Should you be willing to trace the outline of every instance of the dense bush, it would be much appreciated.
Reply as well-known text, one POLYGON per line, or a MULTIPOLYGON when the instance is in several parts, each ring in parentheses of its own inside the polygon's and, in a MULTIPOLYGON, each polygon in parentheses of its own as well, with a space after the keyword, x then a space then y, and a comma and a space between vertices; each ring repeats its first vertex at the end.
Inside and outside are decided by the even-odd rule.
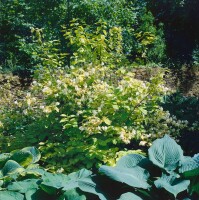
POLYGON ((101 166, 98 173, 96 175, 86 169, 82 169, 78 171, 67 175, 59 173, 50 173, 35 164, 40 159, 40 153, 33 147, 27 147, 21 150, 5 154, 0 154, 1 162, 1 174, 0 178, 1 182, 0 198, 4 199, 15 200, 28 200, 37 199, 41 200, 48 199, 87 200, 93 200, 97 199, 104 200, 138 200, 157 200, 161 199, 165 200, 178 198, 180 200, 185 199, 197 199, 199 192, 198 188, 199 166, 198 154, 193 157, 184 156, 181 147, 175 143, 175 141, 166 135, 164 138, 156 140, 148 150, 149 158, 138 154, 130 154, 119 159, 115 167, 105 166, 101 166))
POLYGON ((92 34, 83 26, 74 19, 70 29, 64 28, 64 35, 71 45, 73 54, 71 54, 71 68, 69 69, 63 66, 63 59, 68 55, 63 55, 54 47, 52 52, 50 43, 40 43, 40 31, 37 35, 36 40, 41 45, 35 55, 42 64, 38 64, 31 90, 20 99, 16 100, 14 104, 10 103, 5 106, 0 116, 1 126, 2 142, 3 150, 21 148, 25 145, 37 145, 41 150, 44 155, 43 162, 49 167, 63 168, 67 171, 71 171, 84 166, 90 168, 103 162, 115 164, 115 154, 122 148, 121 144, 128 144, 135 140, 144 146, 149 145, 153 139, 160 137, 166 133, 170 133, 174 136, 178 135, 181 129, 187 126, 186 122, 177 120, 167 112, 165 112, 159 104, 164 96, 169 90, 163 86, 163 72, 152 78, 149 82, 145 82, 135 79, 133 74, 127 69, 121 67, 122 65, 127 66, 126 61, 122 53, 122 42, 121 29, 118 27, 113 27, 107 30, 106 24, 102 22, 96 24, 96 28, 92 34))
POLYGON ((168 113, 170 112, 165 112, 159 104, 163 96, 167 90, 163 85, 162 75, 155 76, 149 82, 145 82, 135 79, 133 74, 122 68, 118 70, 99 65, 90 67, 78 68, 74 68, 67 71, 62 69, 51 69, 44 71, 38 71, 37 81, 34 81, 31 91, 25 95, 24 99, 19 100, 1 115, 1 121, 3 125, 1 129, 4 149, 13 149, 21 147, 25 145, 39 145, 43 155, 43 160, 47 166, 56 166, 56 168, 63 168, 69 172, 83 165, 90 169, 94 165, 102 162, 115 164, 115 155, 120 149, 121 144, 128 144, 134 140, 139 141, 141 145, 150 145, 151 141, 167 133, 177 136, 182 128, 187 127, 186 122, 177 120, 168 113))
POLYGON ((115 26, 120 26, 122 29, 123 41, 124 53, 133 61, 140 64, 153 63, 158 63, 162 62, 165 58, 165 45, 164 38, 163 29, 161 25, 156 27, 154 24, 154 18, 152 14, 147 10, 146 5, 146 1, 141 1, 133 0, 129 1, 111 0, 108 1, 104 0, 90 0, 86 1, 82 1, 77 3, 77 1, 71 1, 71 15, 75 18, 83 19, 88 25, 92 25, 100 20, 101 20, 107 23, 108 27, 115 26))

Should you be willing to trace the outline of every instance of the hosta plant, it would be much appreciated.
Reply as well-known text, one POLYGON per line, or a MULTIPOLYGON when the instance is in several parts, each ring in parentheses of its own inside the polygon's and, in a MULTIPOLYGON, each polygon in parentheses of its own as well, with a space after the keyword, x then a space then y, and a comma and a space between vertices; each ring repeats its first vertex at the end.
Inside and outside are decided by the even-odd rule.
POLYGON ((20 150, 16 150, 10 153, 6 153, 0 154, 0 199, 9 200, 40 200, 53 199, 62 200, 66 199, 71 200, 100 199, 105 200, 107 199, 100 189, 93 180, 92 172, 85 169, 72 173, 68 175, 60 174, 53 174, 48 172, 44 169, 40 168, 38 164, 36 164, 39 160, 41 156, 39 151, 33 147, 27 147, 20 150))
POLYGON ((105 166, 100 167, 99 171, 111 179, 118 182, 126 185, 125 187, 123 184, 123 190, 126 187, 130 186, 130 192, 123 194, 120 198, 120 200, 127 199, 144 199, 166 199, 164 200, 173 199, 184 199, 185 197, 189 199, 197 199, 199 192, 198 182, 199 174, 199 156, 198 154, 193 157, 184 156, 181 147, 171 138, 167 135, 165 135, 164 138, 155 140, 150 148, 149 147, 148 153, 149 157, 148 158, 142 155, 136 154, 132 154, 122 157, 117 163, 115 167, 105 166))
POLYGON ((103 166, 99 169, 100 173, 95 175, 91 171, 84 169, 72 173, 67 175, 60 173, 50 173, 35 164, 40 159, 40 154, 38 150, 33 147, 28 147, 18 151, 13 152, 9 154, 0 154, 1 175, 0 180, 1 185, 0 190, 0 199, 11 200, 44 200, 48 199, 57 200, 140 200, 157 200, 161 199, 166 200, 170 199, 187 200, 193 200, 198 199, 199 191, 198 181, 199 179, 199 157, 197 153, 193 158, 184 156, 181 147, 175 143, 176 142, 167 135, 161 139, 157 139, 149 149, 149 158, 139 154, 131 154, 124 156, 118 160, 115 167, 103 166))

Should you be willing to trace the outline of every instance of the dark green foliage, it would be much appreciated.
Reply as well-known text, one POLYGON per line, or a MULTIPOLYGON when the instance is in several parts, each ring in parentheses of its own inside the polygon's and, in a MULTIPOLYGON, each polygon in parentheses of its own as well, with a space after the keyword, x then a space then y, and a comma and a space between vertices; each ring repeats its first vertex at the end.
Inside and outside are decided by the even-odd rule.
MULTIPOLYGON (((23 79, 31 77, 37 64, 41 64, 41 61, 35 57, 35 52, 40 51, 40 45, 44 42, 49 41, 59 40, 61 45, 59 48, 60 52, 65 53, 71 53, 70 46, 68 45, 61 32, 63 24, 69 26, 69 21, 76 17, 91 27, 90 30, 91 33, 95 23, 101 20, 107 23, 108 27, 118 26, 122 27, 124 52, 132 61, 136 61, 137 63, 160 62, 164 57, 164 44, 162 28, 158 28, 154 26, 154 19, 151 13, 147 11, 146 4, 137 0, 133 1, 129 1, 125 0, 121 1, 106 0, 84 1, 71 0, 69 1, 63 0, 59 1, 55 0, 49 2, 45 1, 31 1, 19 0, 21 1, 2 0, 0 8, 0 65, 3 71, 10 71, 18 75, 23 79), (39 44, 34 41, 34 33, 30 33, 32 28, 40 30, 42 36, 39 44), (140 37, 136 36, 141 33, 140 37)), ((65 64, 69 64, 68 58, 65 59, 65 64)))
POLYGON ((171 113, 169 114, 175 115, 178 119, 183 120, 188 120, 191 124, 197 121, 199 117, 199 99, 196 97, 187 97, 180 93, 175 93, 173 94, 165 97, 164 100, 163 108, 166 110, 167 110, 171 113))
POLYGON ((31 33, 31 28, 34 27, 45 30, 45 35, 46 39, 52 39, 55 35, 59 37, 60 29, 60 20, 64 24, 63 19, 65 19, 65 8, 59 7, 66 1, 58 1, 54 0, 49 2, 43 1, 28 1, 22 0, 18 1, 6 0, 2 0, 0 7, 0 64, 3 71, 8 70, 18 75, 23 79, 31 77, 34 68, 38 61, 31 56, 34 51, 34 47, 32 49, 33 41, 31 33), (24 44, 29 44, 29 49, 26 45, 24 49, 24 44))
POLYGON ((167 49, 167 54, 173 61, 182 63, 191 62, 193 53, 197 48, 199 40, 199 12, 198 14, 199 6, 199 0, 166 0, 162 1, 156 0, 147 0, 148 6, 156 18, 156 22, 160 23, 160 22, 164 23, 165 27, 165 34, 167 49))
POLYGON ((162 105, 164 109, 169 111, 172 115, 176 116, 178 120, 185 120, 189 121, 188 128, 184 129, 179 137, 180 143, 187 154, 190 155, 196 154, 199 150, 199 139, 198 135, 199 129, 198 125, 199 111, 199 100, 197 97, 193 97, 189 96, 189 97, 184 96, 180 93, 175 93, 171 95, 166 97, 165 98, 164 102, 162 105))

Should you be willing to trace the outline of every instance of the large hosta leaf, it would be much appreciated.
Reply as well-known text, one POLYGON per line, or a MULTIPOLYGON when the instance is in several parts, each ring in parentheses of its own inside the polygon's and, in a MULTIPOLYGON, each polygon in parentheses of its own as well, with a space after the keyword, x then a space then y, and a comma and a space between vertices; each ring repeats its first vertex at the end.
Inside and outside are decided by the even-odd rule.
POLYGON ((45 173, 45 175, 43 177, 43 181, 41 185, 40 186, 43 190, 50 194, 55 194, 57 190, 57 189, 61 189, 65 191, 74 190, 72 189, 80 188, 82 191, 91 193, 97 195, 98 195, 101 200, 106 200, 105 196, 104 196, 96 185, 92 180, 91 176, 92 172, 88 170, 84 169, 80 170, 80 171, 72 173, 67 176, 62 174, 55 174, 45 173))
POLYGON ((7 191, 0 191, 0 200, 24 200, 24 196, 21 194, 17 192, 7 191))
POLYGON ((112 179, 119 182, 128 184, 129 185, 133 187, 142 188, 146 189, 150 187, 150 186, 147 182, 149 175, 148 171, 138 166, 136 167, 131 168, 117 167, 101 166, 103 167, 100 167, 99 171, 107 176, 112 179))
POLYGON ((67 185, 65 185, 64 190, 67 190, 77 188, 79 184, 79 181, 84 180, 86 178, 90 178, 92 173, 91 171, 84 169, 81 170, 77 172, 74 172, 68 175, 69 181, 67 185))
POLYGON ((16 162, 12 160, 8 160, 4 166, 2 170, 2 175, 5 176, 11 173, 13 173, 17 171, 23 170, 23 168, 16 162))
POLYGON ((178 193, 183 192, 181 191, 187 190, 190 183, 190 181, 188 180, 181 179, 171 175, 169 176, 165 175, 164 173, 158 180, 157 179, 154 183, 157 188, 163 188, 174 195, 176 197, 178 193))
POLYGON ((104 195, 97 186, 95 182, 92 180, 91 176, 92 172, 88 170, 84 169, 80 170, 80 171, 69 174, 68 176, 70 179, 66 186, 62 189, 67 191, 67 190, 76 188, 80 188, 82 191, 90 193, 97 195, 98 195, 101 200, 106 200, 106 197, 104 195))
POLYGON ((68 181, 70 180, 67 175, 61 174, 54 174, 46 172, 42 177, 43 181, 40 186, 43 190, 49 194, 54 195, 52 194, 56 194, 57 190, 63 188, 66 184, 67 186, 68 181))
POLYGON ((142 198, 134 194, 135 193, 127 192, 129 193, 122 194, 120 198, 117 200, 144 200, 142 198))
POLYGON ((14 182, 9 184, 7 187, 8 190, 12 191, 16 191, 22 193, 26 193, 28 190, 33 189, 38 189, 40 180, 36 179, 26 179, 28 180, 14 182))
POLYGON ((130 154, 125 156, 124 156, 118 160, 117 164, 115 165, 118 167, 124 167, 131 168, 136 166, 140 166, 139 165, 142 161, 146 159, 147 158, 142 155, 136 154, 130 154))
POLYGON ((34 147, 27 147, 20 150, 17 150, 13 151, 11 156, 10 159, 15 161, 21 165, 23 166, 27 166, 31 164, 31 163, 35 163, 39 161, 41 157, 41 155, 39 151, 39 150, 34 147))
POLYGON ((150 147, 148 151, 149 153, 149 159, 156 165, 168 171, 168 172, 171 171, 175 170, 179 165, 180 162, 183 156, 183 152, 180 146, 172 139, 167 135, 165 135, 162 139, 158 139, 154 141, 152 146, 150 147))
POLYGON ((65 192, 64 193, 62 196, 60 196, 58 200, 86 200, 86 196, 78 193, 76 189, 71 189, 73 190, 69 190, 65 192))
POLYGON ((184 157, 181 163, 181 168, 180 166, 179 171, 181 174, 182 172, 184 176, 187 177, 193 177, 199 175, 199 162, 197 162, 197 160, 193 158, 189 157, 184 157))
POLYGON ((21 150, 26 151, 27 151, 31 153, 33 157, 32 163, 35 163, 39 161, 41 157, 41 154, 37 148, 33 147, 26 147, 21 150))
POLYGON ((33 155, 28 151, 20 150, 16 151, 13 153, 13 154, 10 159, 15 161, 22 166, 27 166, 31 163, 33 159, 33 155))
MULTIPOLYGON (((12 183, 7 186, 7 189, 11 191, 16 191, 22 193, 24 193, 26 198, 26 200, 37 200, 37 198, 33 198, 37 192, 39 188, 39 183, 40 185, 41 180, 35 179, 27 179, 27 180, 15 182, 12 183)), ((38 198, 38 200, 43 200, 40 198, 38 198)))

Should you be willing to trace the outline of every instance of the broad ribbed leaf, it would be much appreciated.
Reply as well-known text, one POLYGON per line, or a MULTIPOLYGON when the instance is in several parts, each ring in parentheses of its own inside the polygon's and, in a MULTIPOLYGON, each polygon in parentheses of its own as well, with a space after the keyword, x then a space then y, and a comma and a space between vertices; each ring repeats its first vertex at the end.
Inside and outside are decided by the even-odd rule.
POLYGON ((0 191, 0 200, 24 200, 24 196, 21 194, 17 192, 7 191, 0 191))
POLYGON ((60 196, 58 200, 86 200, 86 196, 84 195, 79 194, 76 189, 71 189, 73 190, 69 190, 65 192, 64 193, 61 197, 60 196))
POLYGON ((195 162, 196 161, 198 164, 199 162, 199 153, 197 154, 195 154, 193 158, 195 162))
POLYGON ((148 171, 138 166, 137 167, 129 168, 103 166, 101 167, 100 167, 99 171, 107 176, 112 179, 119 182, 128 184, 129 185, 133 187, 141 188, 146 189, 150 187, 148 183, 147 182, 149 175, 148 171))
POLYGON ((144 200, 142 198, 134 194, 135 193, 127 192, 129 193, 122 194, 120 198, 117 200, 144 200))
POLYGON ((189 180, 185 180, 178 178, 177 178, 173 176, 172 175, 168 176, 164 174, 163 173, 162 178, 161 176, 158 180, 157 179, 154 183, 157 188, 163 188, 174 195, 176 197, 178 193, 183 192, 181 191, 187 190, 190 183, 190 181, 189 180))
POLYGON ((43 190, 49 194, 55 194, 57 190, 58 189, 62 188, 67 184, 70 179, 66 175, 62 174, 54 174, 46 172, 42 177, 43 181, 40 186, 43 190))
POLYGON ((153 164, 152 163, 149 159, 142 155, 138 154, 131 154, 124 156, 118 160, 117 165, 116 163, 116 167, 119 167, 132 168, 136 166, 138 166, 148 170, 153 164))
POLYGON ((80 171, 69 174, 68 176, 70 179, 64 187, 63 190, 65 190, 65 191, 77 188, 80 188, 82 191, 90 193, 97 195, 98 195, 101 200, 106 200, 105 196, 102 193, 95 183, 93 181, 91 178, 91 176, 92 172, 88 170, 84 169, 80 170, 80 171))
POLYGON ((95 183, 92 181, 91 176, 92 172, 88 170, 84 169, 80 170, 80 171, 72 173, 67 176, 62 174, 57 174, 45 173, 43 177, 43 181, 41 185, 40 186, 43 190, 50 194, 55 194, 57 189, 61 189, 65 191, 68 191, 73 189, 80 188, 82 191, 87 192, 98 195, 101 200, 107 200, 97 187, 95 183))
POLYGON ((31 163, 33 159, 33 156, 30 152, 26 151, 20 150, 19 151, 15 151, 11 157, 10 159, 15 161, 21 165, 22 166, 27 166, 31 163))
POLYGON ((38 189, 38 185, 39 181, 38 179, 27 179, 27 180, 15 182, 12 183, 7 186, 7 189, 11 191, 16 191, 22 193, 26 193, 28 190, 33 189, 38 189))
POLYGON ((134 154, 130 154, 125 156, 124 156, 118 160, 118 161, 116 165, 118 167, 124 167, 131 168, 136 166, 147 157, 142 156, 144 155, 134 154))
POLYGON ((68 179, 69 179, 67 183, 68 184, 65 184, 63 189, 67 191, 68 190, 74 189, 78 187, 78 183, 80 180, 84 180, 83 179, 91 176, 92 172, 88 170, 84 169, 81 170, 77 172, 74 172, 68 175, 68 179))
POLYGON ((3 177, 4 176, 5 176, 11 173, 13 173, 17 171, 18 170, 23 169, 18 163, 13 160, 8 160, 2 170, 3 177))
POLYGON ((199 162, 196 162, 198 161, 190 157, 183 157, 183 159, 181 163, 181 168, 180 166, 179 171, 181 174, 182 172, 184 176, 187 177, 191 177, 199 175, 199 162))
POLYGON ((33 157, 32 163, 35 163, 39 161, 41 157, 41 155, 38 149, 34 147, 26 147, 21 150, 26 151, 27 151, 31 153, 33 157))
POLYGON ((149 159, 156 165, 168 171, 168 172, 171 171, 175 170, 179 165, 179 163, 181 160, 183 156, 183 152, 180 146, 172 139, 167 135, 166 135, 161 139, 156 139, 153 143, 153 145, 149 148, 148 153, 149 151, 149 159))

